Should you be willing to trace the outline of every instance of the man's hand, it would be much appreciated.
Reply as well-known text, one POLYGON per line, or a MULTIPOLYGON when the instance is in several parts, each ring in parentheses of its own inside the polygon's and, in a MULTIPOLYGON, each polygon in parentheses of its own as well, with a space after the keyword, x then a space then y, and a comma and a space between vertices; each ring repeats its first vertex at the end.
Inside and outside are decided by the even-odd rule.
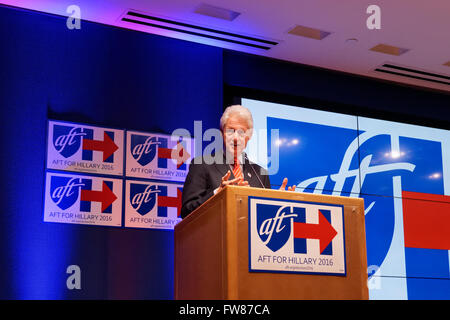
MULTIPOLYGON (((289 179, 285 178, 284 177, 281 187, 278 189, 281 190, 285 191, 286 189, 286 187, 288 180, 289 179)), ((296 186, 294 185, 288 187, 288 191, 295 191, 296 186)))
POLYGON ((217 191, 219 191, 228 185, 249 186, 248 181, 246 181, 242 178, 237 178, 230 180, 228 180, 231 175, 231 171, 229 169, 226 174, 222 177, 221 184, 219 187, 217 191))

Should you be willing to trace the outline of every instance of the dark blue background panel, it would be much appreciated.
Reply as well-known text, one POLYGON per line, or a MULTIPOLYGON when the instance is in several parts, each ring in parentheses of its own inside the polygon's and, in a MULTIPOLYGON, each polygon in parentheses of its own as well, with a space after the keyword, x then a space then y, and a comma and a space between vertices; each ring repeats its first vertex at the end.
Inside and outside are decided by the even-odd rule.
POLYGON ((433 278, 450 279, 449 256, 449 250, 410 248, 406 247, 405 249, 406 269, 407 277, 418 277, 433 278))
POLYGON ((408 299, 413 300, 450 300, 450 280, 446 279, 412 278, 407 278, 408 294, 408 299))
POLYGON ((2 179, 7 187, 2 187, 0 226, 1 248, 0 298, 29 299, 54 299, 77 298, 95 299, 114 298, 171 299, 173 295, 173 231, 130 229, 48 223, 43 222, 44 173, 47 119, 54 119, 131 129, 169 133, 178 128, 185 128, 193 133, 194 120, 202 120, 203 130, 219 126, 219 116, 222 110, 222 51, 217 48, 82 21, 82 30, 67 30, 65 18, 39 13, 0 7, 0 71, 1 139, 3 150, 1 160, 2 179), (81 290, 68 290, 66 286, 66 270, 69 265, 78 265, 81 270, 81 290))
MULTIPOLYGON (((83 21, 81 30, 67 30, 66 18, 0 6, 0 138, 3 149, 0 164, 3 185, 0 200, 0 299, 173 299, 173 232, 165 231, 47 223, 43 222, 44 175, 47 119, 52 119, 149 132, 171 133, 174 129, 185 128, 193 134, 194 120, 202 120, 202 131, 218 126, 223 107, 223 85, 259 90, 272 97, 274 93, 307 99, 331 102, 327 110, 345 113, 340 105, 353 105, 352 114, 369 110, 382 118, 395 108, 396 114, 450 121, 448 95, 405 87, 373 80, 192 43, 83 21), (68 290, 66 285, 68 265, 78 265, 81 270, 81 290, 68 290)), ((368 242, 370 263, 381 264, 392 237, 392 215, 383 215, 387 220, 378 222, 367 234, 386 237, 381 243, 368 242), (388 230, 382 230, 384 221, 388 230)), ((409 297, 447 297, 449 280, 410 278, 408 282, 409 297)), ((436 183, 429 192, 437 193, 441 185, 436 183)), ((428 143, 425 149, 434 152, 436 146, 428 143)), ((367 196, 365 201, 374 201, 375 197, 367 196)), ((414 142, 401 140, 403 146, 414 142)), ((350 140, 353 131, 344 138, 350 140)), ((405 184, 413 183, 405 177, 405 184)), ((443 263, 438 270, 446 269, 443 263)))

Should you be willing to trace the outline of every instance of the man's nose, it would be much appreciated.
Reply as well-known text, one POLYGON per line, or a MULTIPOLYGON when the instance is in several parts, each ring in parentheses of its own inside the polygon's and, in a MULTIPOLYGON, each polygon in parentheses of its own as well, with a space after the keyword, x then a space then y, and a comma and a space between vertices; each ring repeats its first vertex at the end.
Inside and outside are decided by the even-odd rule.
POLYGON ((241 142, 241 137, 237 134, 235 134, 233 138, 233 143, 235 144, 239 144, 240 140, 241 142))

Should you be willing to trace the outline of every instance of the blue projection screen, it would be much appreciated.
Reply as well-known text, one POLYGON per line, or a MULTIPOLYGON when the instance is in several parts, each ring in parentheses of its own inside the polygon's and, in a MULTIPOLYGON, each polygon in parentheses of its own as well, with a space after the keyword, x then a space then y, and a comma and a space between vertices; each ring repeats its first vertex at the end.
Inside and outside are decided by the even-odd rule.
POLYGON ((365 202, 366 235, 370 299, 450 299, 450 131, 446 130, 316 110, 242 98, 242 105, 250 109, 254 118, 254 132, 246 150, 251 160, 268 169, 273 187, 277 188, 285 176, 289 179, 288 185, 296 184, 296 191, 363 198, 365 202))

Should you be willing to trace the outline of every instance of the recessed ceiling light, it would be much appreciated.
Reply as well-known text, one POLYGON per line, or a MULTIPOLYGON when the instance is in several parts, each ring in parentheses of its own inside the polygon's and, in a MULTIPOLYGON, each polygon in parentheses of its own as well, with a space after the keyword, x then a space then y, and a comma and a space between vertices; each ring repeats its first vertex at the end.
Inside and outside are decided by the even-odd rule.
POLYGON ((358 39, 356 38, 350 38, 346 40, 346 43, 357 43, 358 41, 358 39))
POLYGON ((288 33, 293 35, 305 37, 318 40, 321 40, 328 36, 332 32, 329 32, 317 29, 304 26, 297 25, 289 31, 288 32, 288 33))
POLYGON ((408 49, 402 48, 385 44, 379 44, 369 49, 372 51, 388 54, 392 55, 399 56, 403 54, 408 51, 410 50, 408 49))
POLYGON ((206 4, 200 4, 195 10, 194 12, 200 14, 229 21, 232 21, 237 18, 240 14, 239 12, 234 11, 223 8, 213 6, 206 4))

